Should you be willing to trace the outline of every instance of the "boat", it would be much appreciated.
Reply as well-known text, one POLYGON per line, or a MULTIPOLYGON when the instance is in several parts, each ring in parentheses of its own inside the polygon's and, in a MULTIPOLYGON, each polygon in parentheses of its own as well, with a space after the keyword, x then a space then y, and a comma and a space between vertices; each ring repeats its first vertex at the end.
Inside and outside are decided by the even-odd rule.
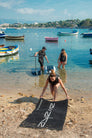
POLYGON ((82 33, 81 35, 86 38, 87 37, 92 38, 92 32, 87 32, 89 33, 82 33))
POLYGON ((92 60, 89 60, 89 64, 92 64, 92 60))
POLYGON ((78 35, 78 31, 76 30, 71 31, 73 32, 58 32, 57 35, 60 36, 71 36, 78 35))
POLYGON ((15 46, 8 46, 1 48, 0 49, 0 57, 2 57, 16 54, 17 52, 18 54, 19 49, 18 45, 13 45, 15 46))
POLYGON ((24 35, 22 36, 5 36, 5 39, 8 40, 24 40, 24 35))
POLYGON ((90 54, 92 54, 92 49, 90 47, 90 54))
POLYGON ((48 42, 58 42, 58 37, 45 37, 45 41, 48 42))
POLYGON ((0 38, 5 38, 6 34, 5 36, 5 32, 0 30, 0 38))

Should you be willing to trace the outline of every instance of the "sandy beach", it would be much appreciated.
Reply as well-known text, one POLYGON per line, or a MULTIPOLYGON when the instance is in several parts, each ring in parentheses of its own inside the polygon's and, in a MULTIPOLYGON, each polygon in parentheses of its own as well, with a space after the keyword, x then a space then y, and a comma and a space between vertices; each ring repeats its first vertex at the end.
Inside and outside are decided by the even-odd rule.
MULTIPOLYGON (((63 130, 61 131, 45 129, 40 129, 26 128, 20 127, 20 124, 26 119, 28 115, 32 113, 39 99, 40 92, 37 92, 37 90, 33 91, 30 91, 30 93, 24 93, 20 92, 13 94, 2 94, 4 93, 0 92, 0 133, 0 138, 48 138, 57 138, 91 138, 92 136, 92 98, 89 94, 89 96, 83 95, 75 95, 69 94, 70 98, 68 102, 68 109, 64 125, 63 130)), ((51 97, 51 96, 47 88, 47 90, 43 98, 47 99, 48 101, 51 97)), ((59 93, 57 97, 57 100, 61 100, 65 98, 64 94, 63 93, 61 94, 59 93)))

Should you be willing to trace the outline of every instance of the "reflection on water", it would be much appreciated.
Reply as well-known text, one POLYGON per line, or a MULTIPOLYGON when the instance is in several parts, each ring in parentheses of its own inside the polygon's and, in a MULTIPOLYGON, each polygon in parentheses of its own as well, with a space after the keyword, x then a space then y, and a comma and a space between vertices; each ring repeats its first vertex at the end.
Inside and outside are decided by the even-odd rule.
POLYGON ((61 78, 63 83, 66 83, 67 79, 67 74, 65 69, 58 69, 58 73, 60 77, 61 78))
POLYGON ((19 53, 17 53, 17 54, 12 56, 0 57, 0 64, 9 62, 19 60, 19 53))

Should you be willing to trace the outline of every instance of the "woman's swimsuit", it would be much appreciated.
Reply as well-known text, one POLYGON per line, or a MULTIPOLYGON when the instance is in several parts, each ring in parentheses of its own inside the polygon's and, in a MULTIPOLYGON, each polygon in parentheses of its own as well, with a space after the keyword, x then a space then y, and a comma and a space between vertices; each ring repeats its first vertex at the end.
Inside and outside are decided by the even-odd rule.
POLYGON ((60 58, 60 62, 65 62, 66 60, 66 56, 62 53, 61 52, 60 58))
POLYGON ((50 75, 48 78, 48 80, 51 85, 55 85, 59 83, 59 77, 58 79, 57 75, 55 81, 51 81, 50 79, 50 75))

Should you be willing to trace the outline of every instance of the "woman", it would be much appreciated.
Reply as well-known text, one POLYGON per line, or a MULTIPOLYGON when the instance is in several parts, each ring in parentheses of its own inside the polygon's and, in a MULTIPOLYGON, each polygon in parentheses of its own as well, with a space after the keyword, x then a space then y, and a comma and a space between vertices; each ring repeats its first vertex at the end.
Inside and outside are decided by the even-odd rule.
POLYGON ((55 101, 56 100, 57 90, 60 85, 61 85, 61 86, 63 89, 66 95, 67 99, 69 98, 69 97, 65 88, 63 84, 61 79, 57 76, 56 75, 54 70, 51 70, 51 72, 47 79, 44 87, 41 95, 40 96, 41 99, 48 85, 49 84, 50 84, 50 88, 52 96, 53 96, 53 100, 55 101))
POLYGON ((58 59, 58 67, 59 69, 62 64, 62 68, 65 68, 65 66, 67 63, 67 55, 64 49, 62 49, 58 59))

